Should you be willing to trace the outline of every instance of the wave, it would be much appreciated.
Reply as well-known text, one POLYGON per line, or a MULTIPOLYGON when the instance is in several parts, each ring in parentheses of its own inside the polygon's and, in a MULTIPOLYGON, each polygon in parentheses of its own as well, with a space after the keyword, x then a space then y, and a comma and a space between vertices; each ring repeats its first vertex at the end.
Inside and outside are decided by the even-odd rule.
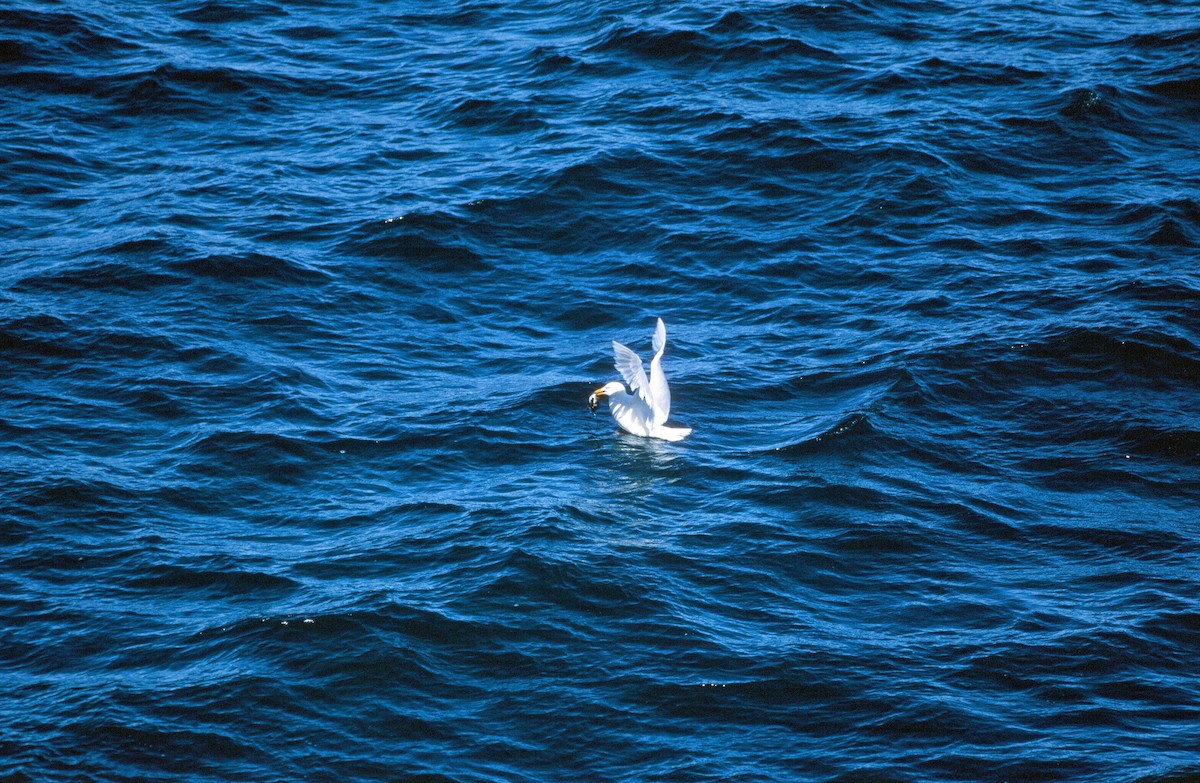
POLYGON ((85 354, 84 347, 63 340, 60 336, 68 331, 65 322, 55 317, 47 315, 21 317, 4 323, 0 327, 0 345, 3 349, 3 356, 11 359, 18 357, 76 358, 85 354))
POLYGON ((1189 29, 1182 28, 1159 31, 1134 33, 1123 39, 1120 43, 1127 43, 1136 47, 1154 50, 1166 48, 1168 49, 1180 47, 1189 48, 1193 47, 1200 42, 1200 29, 1193 28, 1189 29))
POLYGON ((931 81, 946 87, 965 86, 969 87, 1012 88, 1038 83, 1046 77, 1046 72, 1036 69, 1024 68, 1006 63, 981 61, 953 61, 934 56, 921 61, 911 68, 914 77, 921 85, 928 85, 931 81))
POLYGON ((645 26, 620 25, 611 29, 589 47, 589 53, 622 54, 649 61, 668 62, 691 67, 739 63, 761 67, 765 62, 777 66, 781 60, 794 59, 841 60, 839 56, 832 51, 808 44, 797 39, 779 35, 756 37, 747 35, 737 20, 745 17, 728 14, 705 30, 656 28, 645 26))
MULTIPOLYGON (((59 66, 55 58, 24 57, 9 79, 11 85, 31 95, 88 97, 107 104, 112 117, 174 116, 199 120, 226 117, 231 109, 252 113, 264 113, 283 103, 310 98, 332 88, 320 79, 263 68, 237 68, 228 66, 194 67, 160 62, 148 68, 141 58, 107 53, 88 56, 114 58, 115 63, 100 71, 59 66)), ((19 56, 29 47, 20 41, 7 44, 11 55, 19 56)), ((100 107, 89 103, 86 108, 96 113, 100 107)))
POLYGON ((816 433, 798 438, 794 433, 788 433, 788 440, 758 451, 769 451, 783 455, 806 455, 820 452, 825 453, 831 444, 836 443, 843 448, 847 447, 844 440, 853 431, 853 438, 861 438, 868 435, 871 430, 868 414, 855 413, 844 417, 835 423, 816 433))
POLYGON ((294 78, 229 67, 215 67, 209 68, 183 67, 167 63, 148 70, 124 73, 95 84, 85 84, 89 93, 112 102, 116 113, 136 116, 177 115, 199 119, 227 116, 232 102, 243 111, 258 112, 267 110, 279 96, 304 92, 308 84, 294 78))
POLYGON ((371 258, 394 262, 402 269, 440 274, 476 273, 488 271, 491 267, 483 254, 473 249, 465 221, 444 212, 414 212, 395 218, 362 225, 340 244, 342 250, 371 258))
POLYGON ((248 282, 253 281, 271 285, 286 284, 309 286, 319 285, 329 282, 330 276, 325 272, 304 263, 258 252, 239 254, 216 254, 173 261, 168 268, 198 278, 211 278, 224 281, 248 282))
POLYGON ((33 275, 25 278, 17 284, 19 288, 34 290, 66 290, 144 292, 168 286, 175 286, 188 282, 186 277, 153 269, 141 268, 136 264, 116 262, 106 263, 91 263, 59 270, 52 273, 33 275))
POLYGON ((477 98, 467 98, 443 114, 448 126, 477 130, 485 130, 500 133, 510 133, 547 130, 551 125, 540 119, 535 109, 512 102, 477 98))
POLYGON ((1195 102, 1200 101, 1200 77, 1171 79, 1149 83, 1146 87, 1151 92, 1164 97, 1195 102))
POLYGON ((29 9, 0 9, 0 29, 5 37, 0 48, 6 53, 5 61, 18 66, 42 66, 73 62, 80 58, 117 58, 142 48, 138 44, 100 29, 99 20, 87 20, 83 15, 66 12, 37 11, 29 9))
POLYGON ((282 7, 271 3, 259 2, 240 2, 236 4, 223 3, 216 0, 207 0, 189 9, 180 11, 175 15, 178 19, 201 24, 228 24, 250 22, 262 19, 285 18, 288 12, 282 7))
POLYGON ((218 557, 201 562, 189 563, 155 564, 125 578, 121 583, 127 588, 135 590, 151 590, 161 593, 163 600, 169 601, 175 593, 189 602, 198 594, 205 594, 217 599, 235 599, 239 601, 260 601, 288 595, 301 588, 300 582, 288 577, 245 568, 235 561, 218 557))

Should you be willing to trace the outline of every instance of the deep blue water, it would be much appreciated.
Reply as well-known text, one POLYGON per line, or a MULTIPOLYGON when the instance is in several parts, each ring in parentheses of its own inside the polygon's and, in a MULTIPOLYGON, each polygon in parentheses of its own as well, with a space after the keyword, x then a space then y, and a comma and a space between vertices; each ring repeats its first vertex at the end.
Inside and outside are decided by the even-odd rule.
POLYGON ((0 16, 0 781, 1179 781, 1200 779, 1200 3, 1139 0, 1045 3, 848 0, 675 2, 14 2, 0 16), (633 438, 585 407, 590 390, 613 378, 611 339, 648 355, 655 317, 666 320, 674 419, 696 431, 679 444, 633 438))

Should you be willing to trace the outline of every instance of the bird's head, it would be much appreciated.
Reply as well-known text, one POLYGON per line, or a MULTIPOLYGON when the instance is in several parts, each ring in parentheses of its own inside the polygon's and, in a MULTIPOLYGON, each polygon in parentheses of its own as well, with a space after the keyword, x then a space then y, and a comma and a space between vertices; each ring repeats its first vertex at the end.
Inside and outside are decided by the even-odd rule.
POLYGON ((590 410, 594 413, 598 406, 601 398, 610 396, 618 392, 625 392, 625 387, 620 382, 610 382, 594 391, 589 398, 588 405, 590 410))

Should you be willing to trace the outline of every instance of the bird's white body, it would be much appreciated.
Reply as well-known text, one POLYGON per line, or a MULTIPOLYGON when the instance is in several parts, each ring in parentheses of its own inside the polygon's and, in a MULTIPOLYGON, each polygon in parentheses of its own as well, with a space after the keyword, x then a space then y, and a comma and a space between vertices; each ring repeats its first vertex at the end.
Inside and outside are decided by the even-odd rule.
POLYGON ((670 391, 661 365, 666 342, 666 332, 664 322, 659 317, 653 340, 654 355, 650 364, 650 373, 647 379, 641 359, 631 349, 613 340, 615 366, 625 383, 614 381, 595 391, 590 402, 593 408, 598 398, 605 397, 609 400, 610 413, 621 428, 631 434, 673 441, 683 440, 692 429, 666 426, 671 404, 670 391))

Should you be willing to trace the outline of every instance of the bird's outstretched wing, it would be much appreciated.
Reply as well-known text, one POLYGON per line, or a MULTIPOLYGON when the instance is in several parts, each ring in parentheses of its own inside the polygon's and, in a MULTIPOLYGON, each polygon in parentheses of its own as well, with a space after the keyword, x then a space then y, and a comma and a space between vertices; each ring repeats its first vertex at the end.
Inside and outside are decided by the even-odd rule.
POLYGON ((661 364, 666 343, 666 329, 663 321, 659 317, 653 339, 653 348, 655 352, 650 364, 649 387, 650 401, 653 414, 653 420, 656 427, 663 425, 668 420, 671 403, 671 398, 668 384, 661 364))
POLYGON ((650 385, 647 380, 642 361, 631 349, 614 340, 613 345, 615 368, 629 388, 649 406, 653 407, 650 385))

